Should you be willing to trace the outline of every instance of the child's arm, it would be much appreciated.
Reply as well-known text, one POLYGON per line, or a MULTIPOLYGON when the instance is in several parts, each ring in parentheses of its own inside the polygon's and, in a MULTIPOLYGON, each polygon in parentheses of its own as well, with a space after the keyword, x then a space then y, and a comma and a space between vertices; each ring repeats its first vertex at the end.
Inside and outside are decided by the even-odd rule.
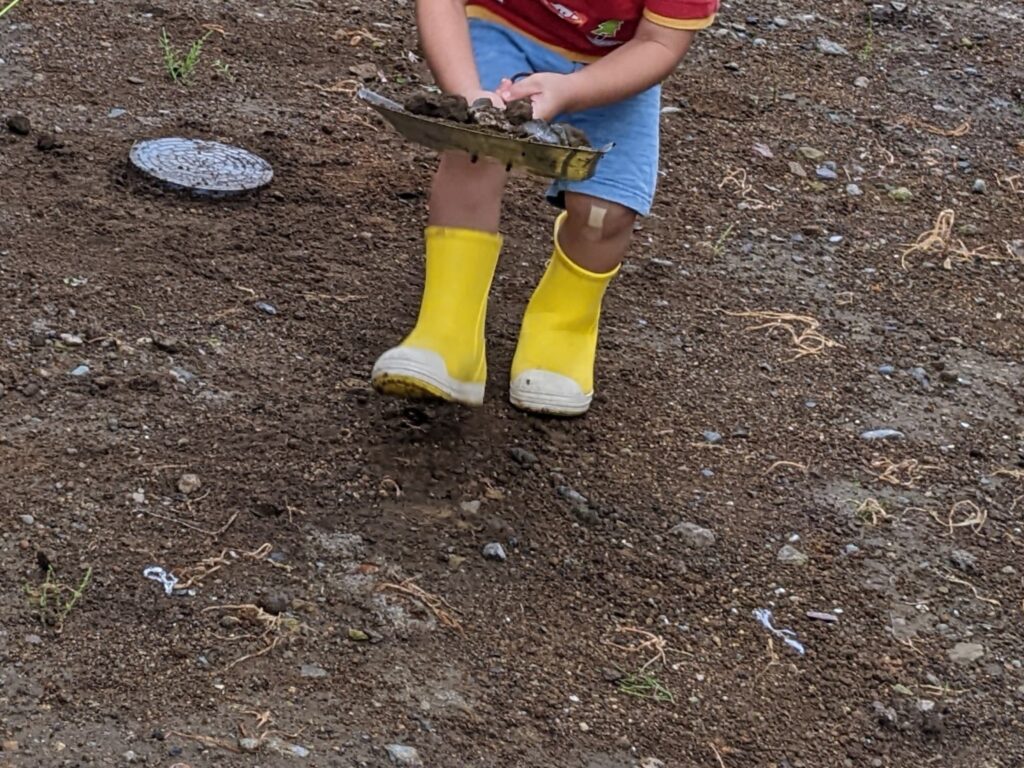
POLYGON ((540 73, 514 83, 505 80, 498 92, 505 102, 532 97, 536 118, 550 120, 561 115, 621 101, 643 91, 664 80, 676 69, 689 49, 696 33, 691 30, 668 28, 643 19, 634 38, 596 62, 570 75, 540 73))
POLYGON ((473 54, 464 0, 417 0, 416 4, 418 29, 427 62, 440 88, 447 93, 464 96, 471 103, 479 98, 486 97, 500 102, 496 95, 482 89, 473 54))

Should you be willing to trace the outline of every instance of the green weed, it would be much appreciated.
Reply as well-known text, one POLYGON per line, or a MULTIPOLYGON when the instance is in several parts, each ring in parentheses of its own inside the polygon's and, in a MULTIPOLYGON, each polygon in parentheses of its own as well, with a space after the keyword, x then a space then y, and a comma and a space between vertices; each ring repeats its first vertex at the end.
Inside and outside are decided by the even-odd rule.
POLYGON ((619 692, 632 697, 654 701, 660 703, 675 703, 675 698, 671 691, 654 675, 646 672, 641 672, 624 677, 618 684, 619 692))
POLYGON ((37 607, 44 622, 61 630, 66 620, 82 598, 91 581, 92 567, 88 567, 77 588, 60 582, 51 565, 47 569, 43 584, 38 588, 26 585, 26 592, 35 607, 37 607))
POLYGON ((166 29, 162 29, 160 39, 164 67, 171 79, 178 84, 187 85, 193 77, 197 66, 201 57, 204 45, 214 32, 208 31, 199 38, 192 42, 187 51, 180 50, 172 44, 166 29))

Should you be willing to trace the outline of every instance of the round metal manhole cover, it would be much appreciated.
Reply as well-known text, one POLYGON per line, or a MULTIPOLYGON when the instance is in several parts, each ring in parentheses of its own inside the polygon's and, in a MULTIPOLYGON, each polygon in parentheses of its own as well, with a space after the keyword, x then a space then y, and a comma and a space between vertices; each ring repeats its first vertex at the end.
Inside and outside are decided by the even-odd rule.
POLYGON ((144 175, 172 188, 186 190, 196 195, 227 196, 245 194, 265 187, 273 179, 273 169, 264 159, 241 148, 210 141, 180 138, 163 138, 137 142, 131 149, 129 157, 131 164, 144 175))

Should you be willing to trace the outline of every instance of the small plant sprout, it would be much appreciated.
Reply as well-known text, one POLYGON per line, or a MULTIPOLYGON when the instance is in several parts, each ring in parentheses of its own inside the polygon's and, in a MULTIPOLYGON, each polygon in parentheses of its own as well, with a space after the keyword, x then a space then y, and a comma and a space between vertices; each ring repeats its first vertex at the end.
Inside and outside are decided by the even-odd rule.
POLYGON ((212 34, 212 29, 193 41, 186 52, 173 45, 166 30, 162 29, 160 39, 164 67, 170 77, 175 83, 187 85, 193 77, 205 44, 212 34))
POLYGON ((20 0, 13 0, 0 9, 0 18, 10 11, 22 1, 20 0))
POLYGON ((70 586, 62 583, 57 577, 52 566, 48 566, 43 584, 38 589, 27 585, 26 592, 32 602, 38 609, 43 621, 56 627, 58 632, 62 631, 65 621, 82 598, 91 581, 92 575, 92 567, 87 568, 83 577, 77 586, 70 586))

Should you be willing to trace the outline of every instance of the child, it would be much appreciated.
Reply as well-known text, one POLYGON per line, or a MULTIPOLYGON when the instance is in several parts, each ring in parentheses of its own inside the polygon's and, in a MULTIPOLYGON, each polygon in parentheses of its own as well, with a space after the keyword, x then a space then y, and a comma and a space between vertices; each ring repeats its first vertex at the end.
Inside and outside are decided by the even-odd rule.
MULTIPOLYGON (((515 406, 528 411, 565 416, 585 414, 593 399, 593 376, 601 301, 629 246, 636 217, 650 212, 658 173, 660 82, 676 71, 698 30, 712 23, 719 0, 496 0, 417 0, 418 26, 427 61, 442 89, 473 102, 485 97, 497 105, 529 97, 537 119, 568 121, 585 131, 592 145, 616 144, 589 181, 555 183, 548 192, 549 199, 564 210, 555 223, 553 256, 526 309, 511 372, 510 399, 515 406), (510 79, 521 73, 534 73, 514 83, 510 79)), ((469 405, 482 404, 486 379, 484 327, 488 294, 502 244, 498 230, 507 170, 493 160, 472 161, 467 154, 445 153, 433 181, 426 235, 426 278, 417 325, 401 345, 381 355, 372 372, 374 387, 382 393, 408 397, 434 397, 469 405)))

